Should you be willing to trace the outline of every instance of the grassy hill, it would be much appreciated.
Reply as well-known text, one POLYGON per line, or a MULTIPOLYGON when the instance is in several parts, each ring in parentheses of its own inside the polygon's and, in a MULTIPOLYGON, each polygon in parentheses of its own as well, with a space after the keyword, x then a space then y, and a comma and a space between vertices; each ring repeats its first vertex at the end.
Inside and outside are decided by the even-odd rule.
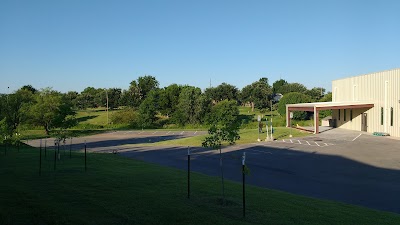
POLYGON ((227 203, 224 207, 220 203, 220 178, 192 173, 192 198, 187 200, 186 171, 164 167, 121 157, 111 154, 88 154, 88 171, 84 173, 84 159, 82 153, 74 153, 71 159, 63 154, 54 172, 53 165, 53 151, 49 151, 46 159, 43 155, 42 173, 39 177, 39 149, 25 147, 18 153, 15 149, 9 150, 7 155, 0 154, 0 224, 97 224, 231 224, 283 224, 287 225, 318 224, 368 225, 385 224, 400 224, 400 215, 335 202, 320 200, 252 186, 247 186, 247 210, 246 219, 242 218, 242 200, 241 184, 227 181, 226 185, 227 203))

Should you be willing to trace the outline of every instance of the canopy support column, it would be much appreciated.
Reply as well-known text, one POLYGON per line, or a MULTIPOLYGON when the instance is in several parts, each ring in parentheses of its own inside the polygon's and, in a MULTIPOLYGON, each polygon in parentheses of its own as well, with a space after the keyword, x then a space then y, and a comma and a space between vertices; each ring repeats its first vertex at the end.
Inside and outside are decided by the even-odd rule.
POLYGON ((290 127, 291 122, 290 119, 291 121, 290 116, 290 111, 288 106, 286 106, 286 118, 287 116, 286 121, 286 127, 290 127))
POLYGON ((319 111, 315 105, 314 107, 314 134, 318 134, 319 132, 319 111))

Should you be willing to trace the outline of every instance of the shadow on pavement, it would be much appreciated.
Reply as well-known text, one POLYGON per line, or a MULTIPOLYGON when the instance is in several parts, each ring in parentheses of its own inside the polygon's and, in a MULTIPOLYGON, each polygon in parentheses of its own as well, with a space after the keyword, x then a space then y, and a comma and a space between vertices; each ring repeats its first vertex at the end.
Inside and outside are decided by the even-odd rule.
MULTIPOLYGON (((379 168, 339 156, 322 154, 314 152, 309 153, 294 150, 277 148, 266 146, 248 146, 238 150, 228 151, 223 150, 224 171, 226 179, 241 182, 241 155, 246 151, 246 161, 250 171, 250 175, 246 177, 248 184, 274 189, 307 196, 343 202, 391 212, 400 213, 400 193, 400 170, 379 168)), ((187 170, 187 148, 177 147, 135 147, 128 151, 121 152, 120 155, 144 161, 187 170)), ((191 167, 193 171, 213 176, 220 176, 218 150, 213 150, 201 148, 192 148, 191 167)))

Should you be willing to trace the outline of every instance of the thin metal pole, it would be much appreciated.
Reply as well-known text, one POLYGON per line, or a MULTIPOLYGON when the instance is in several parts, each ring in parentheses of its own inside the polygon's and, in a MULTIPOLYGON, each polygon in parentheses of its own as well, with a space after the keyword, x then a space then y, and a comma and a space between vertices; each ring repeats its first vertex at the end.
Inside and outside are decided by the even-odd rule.
POLYGON ((242 176, 243 192, 243 217, 245 217, 246 208, 245 205, 245 153, 244 151, 242 158, 242 176))
POLYGON ((108 114, 109 110, 108 107, 109 109, 109 107, 108 92, 106 88, 106 95, 107 105, 106 103, 107 111, 107 127, 109 124, 109 112, 108 114))
POLYGON ((45 158, 47 158, 47 137, 45 140, 45 144, 44 148, 45 152, 45 158))
POLYGON ((42 139, 40 139, 40 155, 39 159, 40 157, 39 162, 39 176, 41 176, 41 172, 42 158, 42 139))
POLYGON ((58 140, 57 145, 57 150, 58 160, 60 160, 60 144, 58 140))
POLYGON ((70 143, 70 158, 72 158, 71 154, 72 142, 72 138, 71 136, 70 143))
POLYGON ((271 136, 270 140, 273 141, 274 140, 273 137, 273 130, 272 119, 272 115, 271 118, 271 124, 270 128, 271 126, 270 132, 271 136))
POLYGON ((188 158, 188 196, 187 196, 189 200, 190 198, 190 157, 191 159, 190 154, 190 147, 188 147, 188 156, 187 154, 188 158))
POLYGON ((87 170, 87 152, 86 139, 85 141, 85 148, 84 146, 85 152, 85 173, 87 170))
POLYGON ((57 151, 56 147, 57 143, 55 141, 54 146, 54 170, 56 170, 56 166, 57 156, 57 151))

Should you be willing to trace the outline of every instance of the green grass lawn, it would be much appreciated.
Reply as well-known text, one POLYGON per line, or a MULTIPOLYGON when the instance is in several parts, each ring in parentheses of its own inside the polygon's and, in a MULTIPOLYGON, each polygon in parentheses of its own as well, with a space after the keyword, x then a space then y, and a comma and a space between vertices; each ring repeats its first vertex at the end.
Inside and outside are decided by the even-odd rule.
MULTIPOLYGON (((206 135, 200 135, 191 137, 184 138, 164 141, 148 144, 143 145, 164 146, 201 146, 202 142, 206 135)), ((236 141, 236 144, 244 144, 253 143, 257 142, 258 136, 258 130, 254 129, 243 129, 239 131, 240 139, 236 141)), ((279 140, 286 138, 289 138, 290 132, 290 128, 282 127, 275 127, 274 130, 273 138, 279 140)), ((298 129, 292 129, 292 133, 293 137, 301 137, 310 135, 310 133, 297 130, 298 129)), ((260 137, 261 141, 265 141, 266 137, 265 127, 264 129, 264 133, 260 133, 260 137)))
POLYGON ((5 156, 1 150, 0 159, 0 224, 97 224, 237 224, 285 224, 289 225, 316 224, 370 225, 385 224, 400 224, 400 216, 392 213, 382 212, 360 207, 328 201, 319 200, 251 186, 247 186, 247 219, 242 219, 241 184, 227 181, 226 186, 227 203, 224 207, 220 203, 220 178, 192 173, 191 198, 187 200, 186 171, 164 167, 121 157, 111 154, 88 154, 88 172, 84 172, 84 158, 82 153, 74 153, 71 159, 61 151, 61 160, 57 165, 57 171, 53 170, 53 152, 49 150, 46 160, 43 156, 42 175, 38 175, 39 157, 38 149, 24 147, 19 153, 14 148, 5 156))
MULTIPOLYGON (((84 110, 78 110, 76 116, 76 118, 80 119, 80 122, 84 122, 92 124, 101 125, 106 125, 107 123, 107 113, 106 108, 102 107, 97 108, 91 109, 91 108, 84 110)), ((110 119, 113 112, 111 109, 109 112, 109 117, 110 119)))

